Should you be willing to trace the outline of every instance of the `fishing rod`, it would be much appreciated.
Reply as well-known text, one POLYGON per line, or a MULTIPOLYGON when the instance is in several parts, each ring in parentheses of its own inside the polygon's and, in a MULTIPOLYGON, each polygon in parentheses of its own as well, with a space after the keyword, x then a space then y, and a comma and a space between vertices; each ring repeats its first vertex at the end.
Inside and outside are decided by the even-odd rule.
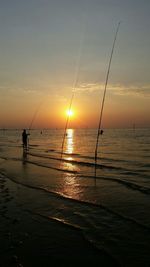
MULTIPOLYGON (((82 30, 84 34, 82 35, 81 36, 80 40, 80 44, 78 56, 76 64, 75 79, 74 77, 73 89, 71 98, 68 110, 68 113, 65 126, 64 131, 62 143, 61 150, 61 160, 62 158, 64 147, 66 135, 67 130, 69 122, 70 112, 71 110, 74 97, 76 88, 78 83, 79 74, 81 62, 81 56, 83 48, 83 46, 85 35, 85 28, 86 24, 84 25, 82 26, 84 26, 82 30)), ((85 19, 84 22, 85 23, 85 19)))
POLYGON ((69 116, 71 109, 74 96, 74 92, 73 92, 70 103, 69 107, 68 112, 67 118, 64 131, 62 144, 61 151, 61 160, 62 158, 63 152, 65 140, 67 130, 69 121, 69 116))
POLYGON ((106 77, 105 85, 104 87, 104 91, 101 107, 99 119, 99 121, 97 135, 96 141, 95 154, 95 176, 96 178, 96 173, 97 157, 97 153, 99 141, 99 137, 101 133, 102 136, 103 130, 101 129, 102 119, 102 118, 104 106, 105 99, 107 86, 109 77, 111 64, 114 51, 116 41, 118 32, 119 31, 120 23, 122 22, 119 22, 116 30, 114 39, 111 52, 109 61, 108 66, 106 77))
POLYGON ((40 109, 42 105, 45 101, 45 100, 47 97, 46 98, 44 97, 42 101, 41 101, 37 107, 37 108, 34 113, 29 126, 28 131, 30 131, 32 127, 33 123, 35 120, 40 109))
MULTIPOLYGON (((35 111, 32 118, 29 126, 28 131, 27 138, 29 134, 30 136, 30 131, 32 128, 33 123, 35 120, 39 111, 41 106, 44 101, 42 100, 35 111)), ((29 148, 29 137, 28 140, 27 144, 28 142, 28 150, 29 148)))

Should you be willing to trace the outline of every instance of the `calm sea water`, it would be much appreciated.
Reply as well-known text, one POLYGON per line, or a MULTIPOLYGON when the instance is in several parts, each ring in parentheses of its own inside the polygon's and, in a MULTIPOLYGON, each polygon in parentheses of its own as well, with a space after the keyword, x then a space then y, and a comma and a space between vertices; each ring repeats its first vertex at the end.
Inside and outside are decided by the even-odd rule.
POLYGON ((98 158, 95 177, 95 171, 94 156, 97 130, 91 129, 86 129, 78 130, 68 129, 62 155, 61 150, 63 134, 63 130, 30 130, 29 147, 27 151, 23 151, 21 136, 22 131, 18 130, 0 130, 0 176, 9 179, 18 184, 22 190, 18 191, 19 200, 23 208, 46 218, 56 220, 73 227, 78 228, 88 241, 98 248, 103 249, 112 255, 124 266, 150 266, 150 260, 149 256, 150 246, 150 151, 150 129, 106 129, 99 140, 98 158))

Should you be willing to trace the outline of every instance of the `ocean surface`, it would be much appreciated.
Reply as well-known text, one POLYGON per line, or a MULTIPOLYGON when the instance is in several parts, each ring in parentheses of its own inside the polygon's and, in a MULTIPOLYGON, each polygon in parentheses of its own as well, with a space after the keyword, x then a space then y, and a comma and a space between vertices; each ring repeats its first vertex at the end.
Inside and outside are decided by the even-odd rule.
POLYGON ((63 130, 30 130, 28 151, 23 150, 21 134, 23 130, 0 130, 0 179, 6 178, 12 181, 18 185, 18 193, 16 197, 19 198, 20 205, 24 210, 28 210, 32 214, 37 214, 49 220, 55 220, 66 225, 66 227, 73 227, 79 230, 82 235, 94 246, 99 249, 102 249, 117 259, 121 266, 150 266, 150 258, 149 254, 150 248, 150 129, 143 128, 139 129, 105 129, 99 140, 98 155, 96 169, 94 159, 96 138, 97 132, 95 129, 68 129, 65 137, 65 141, 62 154, 62 148, 63 130))

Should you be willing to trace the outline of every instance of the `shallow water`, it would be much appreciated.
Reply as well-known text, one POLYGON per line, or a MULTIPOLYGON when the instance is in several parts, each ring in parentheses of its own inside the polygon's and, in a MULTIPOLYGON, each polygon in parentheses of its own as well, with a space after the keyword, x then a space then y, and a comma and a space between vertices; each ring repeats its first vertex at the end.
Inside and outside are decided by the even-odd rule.
POLYGON ((30 130, 29 147, 27 151, 23 151, 21 140, 21 131, 17 130, 10 130, 0 131, 0 172, 1 178, 6 177, 17 183, 21 190, 18 197, 23 208, 28 210, 32 213, 37 213, 46 218, 57 220, 67 225, 71 225, 81 230, 87 240, 97 247, 102 248, 115 257, 124 266, 150 266, 149 254, 150 244, 150 164, 149 160, 150 154, 149 148, 150 140, 150 133, 149 129, 106 129, 100 139, 96 171, 94 158, 96 135, 96 131, 92 129, 76 130, 71 129, 67 131, 63 152, 61 152, 63 132, 62 130, 30 130))

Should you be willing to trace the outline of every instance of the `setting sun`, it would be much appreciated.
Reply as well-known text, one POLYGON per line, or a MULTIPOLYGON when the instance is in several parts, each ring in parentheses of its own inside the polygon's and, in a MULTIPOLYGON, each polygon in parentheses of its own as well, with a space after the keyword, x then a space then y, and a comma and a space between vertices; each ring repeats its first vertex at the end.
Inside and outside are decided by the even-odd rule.
POLYGON ((66 112, 67 116, 72 117, 74 115, 74 111, 70 109, 69 108, 66 112))

